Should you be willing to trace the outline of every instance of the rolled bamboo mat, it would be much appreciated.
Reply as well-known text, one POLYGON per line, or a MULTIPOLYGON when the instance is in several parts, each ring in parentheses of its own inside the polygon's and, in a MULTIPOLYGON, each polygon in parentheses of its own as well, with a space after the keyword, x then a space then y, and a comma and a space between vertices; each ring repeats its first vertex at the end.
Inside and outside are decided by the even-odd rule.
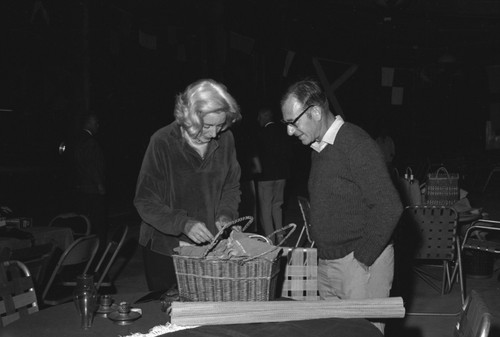
POLYGON ((405 313, 402 297, 390 297, 388 298, 354 300, 356 299, 327 301, 323 300, 303 301, 296 301, 232 302, 172 302, 171 323, 182 326, 205 325, 237 324, 250 323, 277 322, 326 318, 403 318, 405 313))

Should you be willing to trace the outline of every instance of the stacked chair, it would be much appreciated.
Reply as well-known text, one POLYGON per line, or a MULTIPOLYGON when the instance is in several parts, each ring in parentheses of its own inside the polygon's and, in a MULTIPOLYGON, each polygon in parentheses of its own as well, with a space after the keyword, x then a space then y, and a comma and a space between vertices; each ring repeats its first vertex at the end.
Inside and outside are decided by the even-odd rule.
POLYGON ((0 327, 3 327, 23 317, 36 312, 39 310, 34 284, 28 269, 22 262, 13 260, 0 262, 0 327))

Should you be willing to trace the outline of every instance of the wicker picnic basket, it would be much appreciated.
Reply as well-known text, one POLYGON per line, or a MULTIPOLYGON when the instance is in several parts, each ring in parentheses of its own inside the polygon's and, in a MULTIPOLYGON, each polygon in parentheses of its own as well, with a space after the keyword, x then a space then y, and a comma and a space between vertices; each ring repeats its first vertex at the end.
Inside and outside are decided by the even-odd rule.
POLYGON ((459 199, 459 177, 458 173, 448 173, 445 167, 441 167, 434 173, 429 173, 427 179, 426 204, 434 206, 453 206, 459 199))
MULTIPOLYGON (((206 256, 220 240, 224 232, 232 226, 244 220, 249 220, 242 230, 247 228, 254 219, 251 217, 244 217, 232 221, 222 228, 208 247, 203 257, 194 257, 173 255, 173 259, 178 283, 180 301, 266 301, 273 300, 276 295, 276 284, 280 267, 280 253, 274 261, 270 261, 263 258, 255 257, 233 260, 207 259, 206 256)), ((273 249, 281 249, 275 246, 269 246, 273 249)))

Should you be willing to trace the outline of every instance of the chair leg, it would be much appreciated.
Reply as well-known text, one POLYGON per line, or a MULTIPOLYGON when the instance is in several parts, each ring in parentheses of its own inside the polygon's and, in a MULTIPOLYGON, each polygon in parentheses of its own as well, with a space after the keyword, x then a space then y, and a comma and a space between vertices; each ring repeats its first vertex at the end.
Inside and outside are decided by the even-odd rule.
POLYGON ((439 293, 442 292, 442 286, 440 287, 436 284, 435 280, 435 276, 434 276, 420 268, 416 267, 415 266, 414 271, 417 275, 418 276, 430 286, 434 289, 439 293))
POLYGON ((456 244, 457 250, 457 260, 454 266, 451 277, 450 282, 450 292, 453 282, 454 282, 456 277, 458 277, 458 281, 460 285, 461 297, 462 304, 466 303, 465 302, 466 294, 466 286, 464 280, 463 270, 462 265, 462 261, 460 247, 461 247, 460 243, 460 240, 457 236, 456 244))
MULTIPOLYGON (((457 257, 457 264, 456 269, 458 269, 458 278, 460 285, 460 286, 462 305, 465 303, 465 292, 466 294, 465 288, 463 270, 462 265, 461 252, 462 251, 458 250, 457 257)), ((457 249, 460 249, 460 241, 461 240, 457 239, 457 249)))
POLYGON ((452 285, 451 284, 449 268, 450 267, 448 261, 443 261, 443 266, 442 285, 441 294, 443 295, 449 293, 451 290, 452 285))

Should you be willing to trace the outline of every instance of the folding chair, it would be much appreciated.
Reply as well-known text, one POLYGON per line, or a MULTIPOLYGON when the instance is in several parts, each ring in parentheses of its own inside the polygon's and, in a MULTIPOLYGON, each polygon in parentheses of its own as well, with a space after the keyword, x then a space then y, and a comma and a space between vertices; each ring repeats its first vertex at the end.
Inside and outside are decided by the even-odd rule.
POLYGON ((30 247, 15 249, 11 250, 9 258, 11 260, 16 260, 25 264, 30 271, 37 293, 41 293, 46 277, 46 272, 53 257, 54 257, 55 247, 54 243, 47 243, 45 244, 37 245, 30 247))
POLYGON ((497 232, 500 234, 500 221, 492 220, 480 219, 473 222, 466 232, 462 244, 462 249, 472 249, 479 250, 487 252, 499 254, 500 252, 500 242, 488 240, 487 235, 488 233, 497 232), (481 231, 481 234, 476 234, 481 231))
POLYGON ((9 324, 23 317, 38 311, 39 310, 33 282, 28 268, 20 261, 11 260, 0 263, 0 327, 4 327, 9 324))
POLYGON ((72 291, 75 285, 77 275, 87 273, 99 247, 99 240, 96 235, 89 235, 76 240, 64 251, 56 265, 46 285, 42 294, 42 298, 43 304, 50 305, 55 305, 67 302, 72 299, 72 291))
POLYGON ((490 329, 492 317, 484 301, 476 291, 472 290, 463 307, 455 327, 454 334, 455 337, 488 337, 490 329))
MULTIPOLYGON (((102 287, 111 287, 113 284, 113 279, 109 277, 109 272, 119 253, 125 241, 126 237, 128 233, 128 226, 124 225, 119 227, 115 232, 111 239, 108 243, 98 262, 93 271, 96 288, 98 290, 102 287)), ((76 281, 66 282, 66 285, 76 285, 76 281)))
POLYGON ((306 244, 307 242, 311 248, 313 248, 315 243, 310 236, 310 204, 307 198, 301 196, 297 196, 299 206, 302 216, 304 223, 300 233, 295 248, 306 244), (302 243, 303 237, 305 233, 304 243, 302 243))
POLYGON ((406 218, 410 222, 405 224, 414 227, 407 229, 418 237, 412 237, 416 245, 413 255, 415 265, 413 269, 420 278, 443 295, 450 292, 455 278, 457 274, 461 289, 461 299, 463 304, 465 300, 460 242, 457 232, 457 213, 453 208, 442 206, 431 206, 419 205, 417 206, 406 206, 405 211, 406 218), (436 284, 434 276, 425 269, 425 265, 430 266, 439 267, 435 262, 441 262, 442 271, 441 286, 436 284))
POLYGON ((482 192, 484 193, 485 192, 492 177, 495 173, 500 173, 500 166, 496 166, 492 167, 482 188, 482 192))
POLYGON ((63 213, 56 216, 49 221, 49 226, 64 227, 68 227, 72 229, 74 237, 77 238, 84 236, 90 235, 91 229, 91 225, 90 221, 87 216, 77 213, 70 212, 68 213, 63 213))
POLYGON ((466 230, 461 247, 462 253, 463 253, 465 249, 476 250, 489 253, 496 254, 500 254, 500 241, 495 241, 489 240, 488 235, 497 232, 500 234, 500 221, 481 219, 473 222, 470 227, 466 230))

